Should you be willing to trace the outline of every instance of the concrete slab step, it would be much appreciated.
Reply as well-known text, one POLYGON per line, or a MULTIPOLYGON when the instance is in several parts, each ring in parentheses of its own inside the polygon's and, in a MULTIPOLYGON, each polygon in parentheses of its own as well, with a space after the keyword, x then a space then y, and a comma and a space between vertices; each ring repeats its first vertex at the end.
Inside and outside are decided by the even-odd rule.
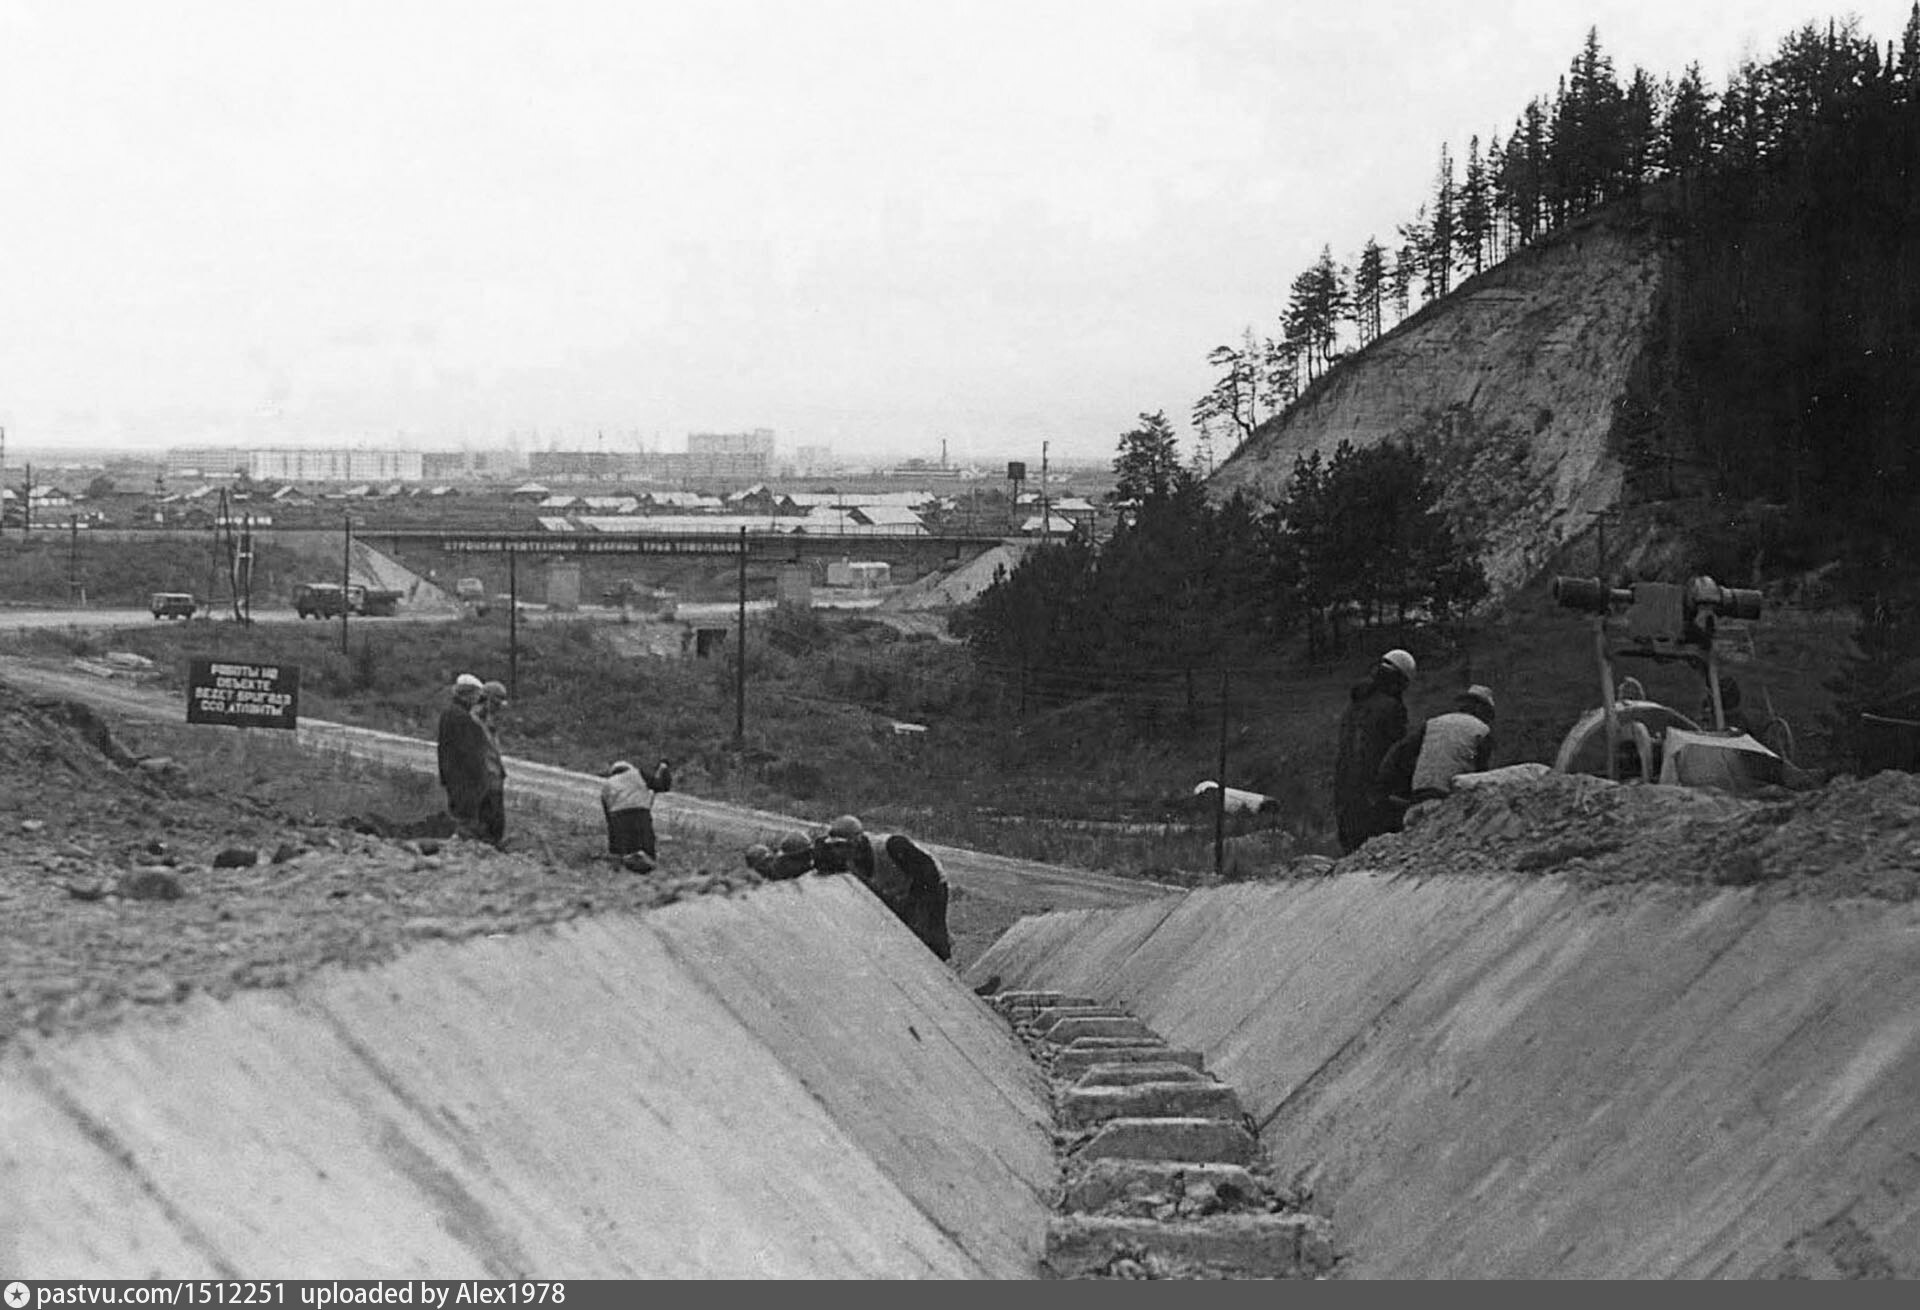
POLYGON ((1035 1011, 1030 1017, 1023 1020, 1016 1020, 1016 1024, 1035 1036, 1045 1036, 1059 1023, 1071 1018, 1133 1018, 1128 1012, 1117 1007, 1105 1006, 1089 1006, 1085 1007, 1051 1007, 1035 1011))
POLYGON ((1219 1208, 1230 1210, 1262 1205, 1265 1197, 1257 1180, 1244 1166, 1230 1164, 1106 1158, 1070 1168, 1063 1189, 1061 1210, 1077 1213, 1091 1212, 1142 1200, 1152 1203, 1186 1199, 1206 1199, 1198 1195, 1204 1191, 1219 1208))
POLYGON ((1162 1060, 1137 1063, 1114 1062, 1092 1066, 1072 1084, 1076 1089, 1104 1086, 1124 1086, 1153 1082, 1189 1082, 1204 1083, 1213 1081, 1212 1076, 1192 1067, 1171 1061, 1162 1060))
POLYGON ((1123 1117, 1107 1120, 1090 1139, 1077 1148, 1074 1159, 1088 1161, 1105 1158, 1193 1161, 1247 1165, 1258 1158, 1258 1143, 1240 1122, 1206 1118, 1123 1117))
POLYGON ((1091 998, 1079 997, 1055 991, 1016 991, 999 993, 987 998, 994 1007, 1004 1013, 1023 1009, 1034 1009, 1073 1003, 1089 1005, 1098 1003, 1091 998))
POLYGON ((1122 1044, 1094 1043, 1053 1053, 1051 1060, 1051 1073, 1055 1078, 1075 1079, 1096 1066, 1118 1064, 1177 1063, 1199 1071, 1203 1066, 1205 1057, 1198 1051, 1174 1049, 1157 1042, 1122 1044))
POLYGON ((1331 1270, 1333 1253, 1326 1221, 1317 1215, 1223 1215, 1195 1221, 1167 1223, 1141 1219, 1093 1216, 1063 1216, 1050 1221, 1044 1260, 1050 1272, 1065 1279, 1107 1272, 1118 1257, 1149 1263, 1155 1259, 1176 1265, 1192 1265, 1246 1277, 1311 1278, 1331 1270))
POLYGON ((1233 1088, 1223 1084, 1178 1081, 1068 1089, 1057 1101, 1057 1118, 1062 1128, 1080 1129, 1117 1118, 1165 1118, 1226 1120, 1237 1123, 1245 1114, 1233 1088))
POLYGON ((1136 1041, 1147 1039, 1161 1040, 1149 1027, 1136 1018, 1124 1016, 1098 1016, 1065 1018, 1053 1025, 1043 1040, 1057 1046, 1066 1046, 1085 1038, 1122 1038, 1136 1041))

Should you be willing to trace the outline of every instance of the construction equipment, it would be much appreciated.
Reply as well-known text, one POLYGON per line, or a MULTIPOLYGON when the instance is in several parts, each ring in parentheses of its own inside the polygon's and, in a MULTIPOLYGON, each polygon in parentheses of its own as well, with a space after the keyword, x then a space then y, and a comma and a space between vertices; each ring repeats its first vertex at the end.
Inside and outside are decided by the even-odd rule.
POLYGON ((1561 606, 1593 615, 1601 706, 1583 716, 1563 741, 1553 766, 1559 772, 1603 772, 1612 780, 1628 777, 1671 784, 1718 786, 1741 792, 1784 781, 1788 766, 1781 756, 1746 732, 1729 728, 1715 639, 1722 620, 1755 621, 1761 617, 1765 598, 1756 590, 1724 587, 1702 575, 1682 584, 1646 582, 1615 588, 1596 578, 1556 577, 1552 595, 1561 606), (1617 659, 1642 659, 1657 663, 1681 663, 1699 673, 1705 686, 1706 726, 1655 700, 1620 697, 1612 663, 1617 659), (1624 631, 1610 636, 1607 623, 1617 616, 1624 631))

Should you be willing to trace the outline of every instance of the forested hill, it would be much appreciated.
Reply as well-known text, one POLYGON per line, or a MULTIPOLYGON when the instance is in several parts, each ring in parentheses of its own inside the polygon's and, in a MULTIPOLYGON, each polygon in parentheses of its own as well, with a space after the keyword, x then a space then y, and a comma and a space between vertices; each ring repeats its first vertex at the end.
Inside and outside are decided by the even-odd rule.
MULTIPOLYGON (((1744 581, 1840 562, 1846 588, 1861 597, 1920 589, 1902 578, 1920 503, 1920 79, 1920 8, 1901 40, 1884 48, 1846 24, 1807 28, 1786 39, 1771 62, 1747 66, 1723 93, 1693 92, 1690 123, 1673 123, 1677 101, 1654 130, 1651 154, 1588 138, 1581 159, 1612 159, 1591 185, 1526 198, 1545 230, 1322 373, 1285 411, 1261 423, 1208 484, 1217 497, 1245 487, 1273 500, 1301 454, 1401 439, 1426 449, 1463 526, 1481 532, 1491 580, 1502 589, 1522 582, 1599 509, 1618 503, 1717 500, 1721 523, 1766 519, 1742 544, 1744 581)), ((1578 171, 1549 157, 1546 177, 1578 171)))

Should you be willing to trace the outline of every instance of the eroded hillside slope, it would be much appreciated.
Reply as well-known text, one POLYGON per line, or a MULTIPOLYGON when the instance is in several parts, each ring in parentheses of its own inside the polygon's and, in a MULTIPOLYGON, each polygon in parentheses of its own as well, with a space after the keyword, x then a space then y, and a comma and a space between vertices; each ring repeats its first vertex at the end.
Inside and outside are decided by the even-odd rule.
POLYGON ((1363 447, 1391 439, 1410 439, 1429 453, 1442 477, 1448 509, 1485 537, 1487 572, 1497 592, 1517 585, 1541 565, 1555 544, 1588 528, 1592 511, 1612 506, 1622 493, 1623 468, 1615 452, 1615 431, 1632 396, 1643 392, 1650 332, 1670 255, 1665 244, 1639 214, 1625 212, 1577 225, 1467 282, 1353 357, 1221 466, 1208 487, 1218 497, 1245 488, 1268 500, 1279 496, 1298 457, 1316 451, 1328 460, 1343 440, 1363 447))

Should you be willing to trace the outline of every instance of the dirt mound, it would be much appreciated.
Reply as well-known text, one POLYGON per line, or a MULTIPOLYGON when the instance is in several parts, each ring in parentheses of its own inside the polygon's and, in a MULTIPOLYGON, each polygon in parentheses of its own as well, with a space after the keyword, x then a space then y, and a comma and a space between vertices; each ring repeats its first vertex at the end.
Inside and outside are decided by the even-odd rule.
POLYGON ((1817 791, 1745 799, 1710 790, 1612 783, 1589 776, 1551 774, 1537 781, 1458 792, 1420 817, 1408 832, 1377 838, 1337 866, 1421 875, 1461 873, 1562 874, 1588 886, 1656 882, 1713 890, 1728 886, 1765 886, 1789 895, 1913 900, 1920 892, 1920 776, 1886 771, 1864 780, 1841 778, 1817 791))
POLYGON ((350 575, 354 581, 371 588, 395 590, 401 593, 403 605, 409 613, 457 613, 460 605, 441 588, 387 555, 361 541, 354 541, 350 575))
MULTIPOLYGON (((391 959, 417 940, 515 932, 605 910, 639 910, 759 881, 744 868, 722 875, 666 871, 640 878, 604 861, 538 859, 448 837, 444 814, 413 820, 384 818, 372 803, 394 803, 393 780, 360 767, 344 785, 325 764, 224 729, 111 725, 84 704, 27 697, 0 685, 0 1047, 25 1029, 49 1033, 109 1023, 137 1007, 253 987, 285 985, 326 964, 366 965, 391 959), (365 815, 328 823, 315 813, 336 806, 365 815), (166 754, 147 754, 135 737, 162 740, 166 754)), ((399 797, 409 809, 431 808, 429 799, 399 797)))
POLYGON ((1031 548, 1030 542, 1008 542, 992 548, 973 560, 949 572, 933 574, 919 580, 889 597, 883 603, 883 608, 893 611, 942 610, 960 607, 973 601, 992 585, 1001 569, 1011 574, 1031 548))

